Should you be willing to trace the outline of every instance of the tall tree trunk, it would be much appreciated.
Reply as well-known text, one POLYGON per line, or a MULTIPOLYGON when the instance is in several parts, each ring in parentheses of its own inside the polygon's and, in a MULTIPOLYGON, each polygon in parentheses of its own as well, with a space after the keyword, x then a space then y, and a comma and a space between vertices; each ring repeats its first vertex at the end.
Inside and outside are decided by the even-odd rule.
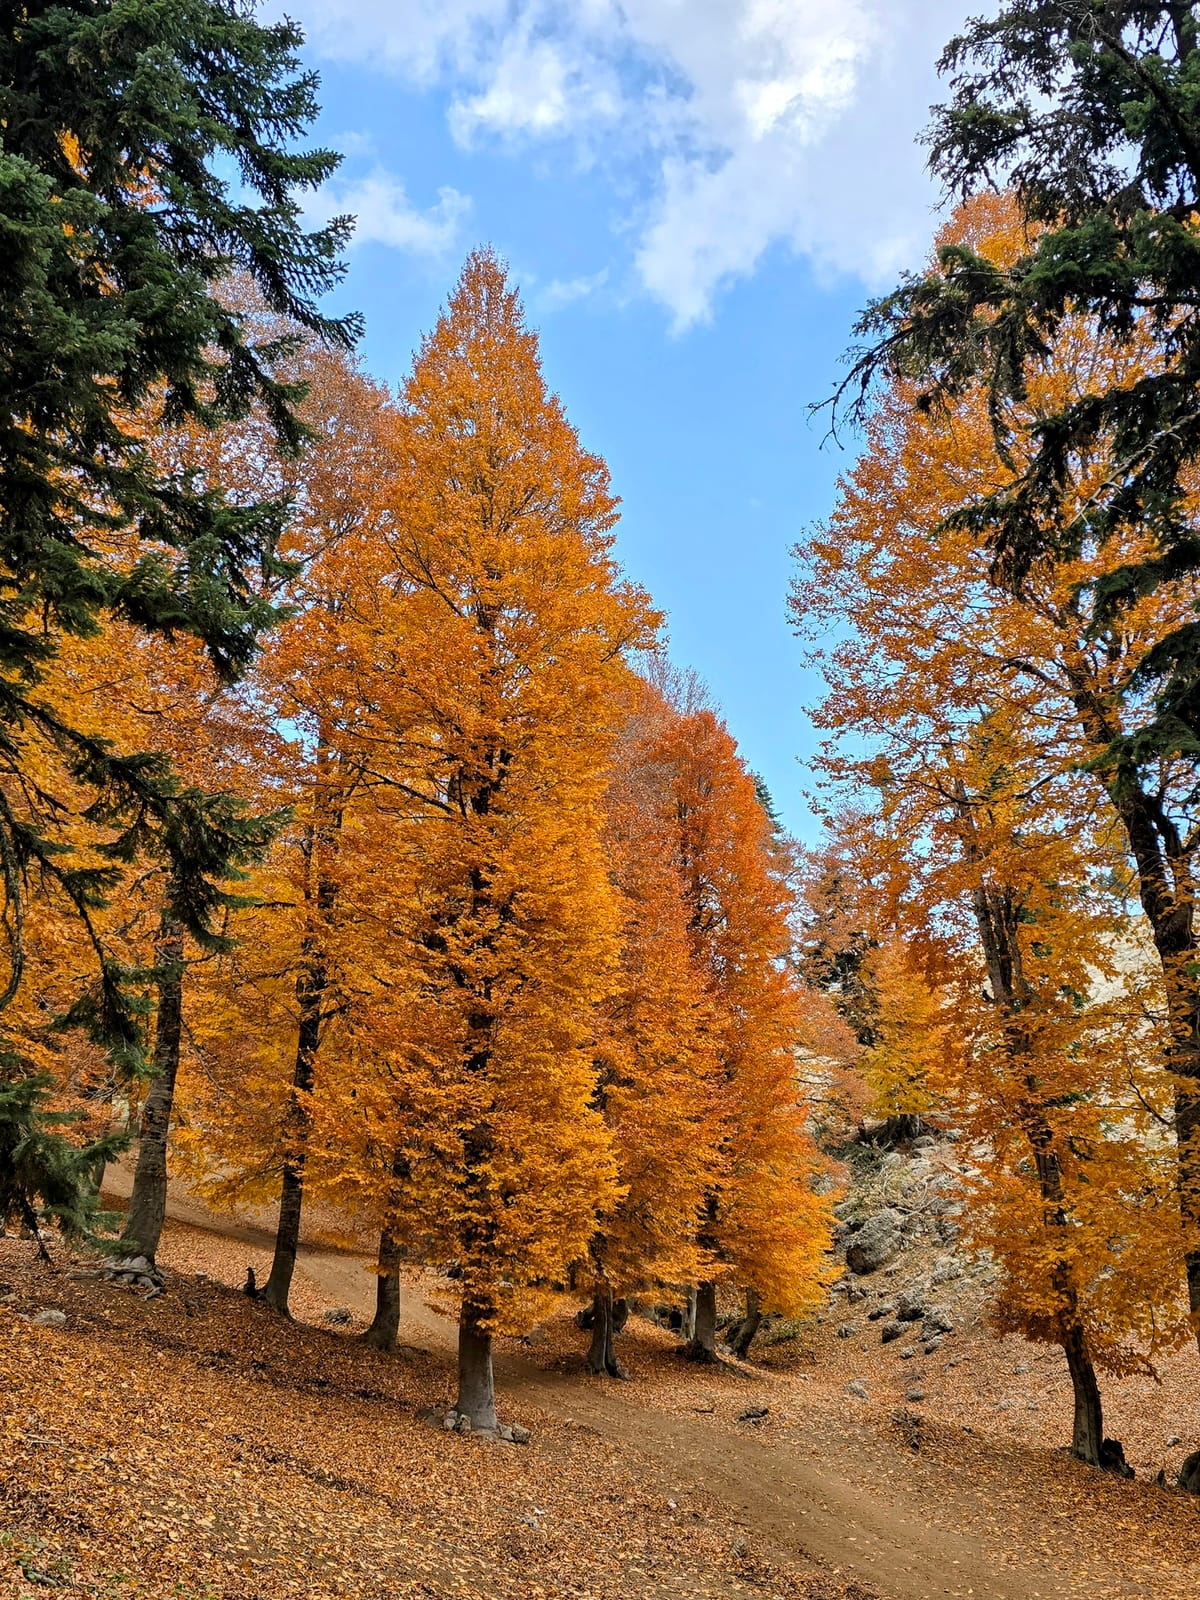
POLYGON ((153 1056, 154 1073, 142 1111, 137 1162, 122 1243, 130 1254, 139 1253, 154 1261, 165 1219, 168 1186, 167 1145, 181 1050, 184 946, 182 927, 164 911, 161 921, 156 953, 158 998, 153 1056))
MULTIPOLYGON (((1194 912, 1197 889, 1194 866, 1195 838, 1184 839, 1153 785, 1146 785, 1136 764, 1123 756, 1100 767, 1109 798, 1123 826, 1137 871, 1139 897, 1163 974, 1170 1034, 1166 1065, 1174 1077, 1174 1129, 1176 1137, 1179 1206, 1190 1248, 1185 1248, 1183 1263, 1191 1312, 1196 1316, 1197 1339, 1200 1344, 1200 983, 1196 975, 1200 951, 1194 912)), ((1074 701, 1081 728, 1101 760, 1117 744, 1123 732, 1108 698, 1099 692, 1085 657, 1068 664, 1074 701)))
POLYGON ((1102 1446, 1104 1441, 1101 1394, 1094 1367, 1089 1355, 1083 1328, 1077 1322, 1068 1330, 1063 1346, 1073 1387, 1074 1411, 1072 1454, 1089 1465, 1100 1466, 1102 1446))
POLYGON ((760 1296, 756 1288, 749 1286, 746 1291, 746 1305, 745 1314, 730 1332, 727 1342, 732 1353, 740 1359, 747 1359, 753 1341, 761 1325, 762 1317, 760 1296))
POLYGON ((386 1352, 395 1352, 398 1344, 400 1312, 399 1244, 385 1228, 381 1233, 378 1252, 378 1267, 375 1314, 372 1323, 362 1336, 364 1342, 386 1352))
MULTIPOLYGON (((306 890, 308 917, 296 987, 298 1022, 296 1053, 290 1099, 284 1122, 284 1157, 279 1218, 271 1270, 261 1297, 277 1313, 288 1317, 290 1288, 295 1269, 303 1206, 304 1176, 311 1119, 309 1100, 313 1087, 329 977, 326 946, 337 889, 330 869, 343 816, 335 797, 324 791, 316 800, 317 818, 307 829, 304 848, 307 859, 306 890)), ((327 739, 322 731, 318 736, 317 769, 321 775, 329 763, 327 739)))
POLYGON ((491 1309, 465 1300, 460 1315, 458 1346, 458 1391, 455 1408, 460 1417, 468 1418, 474 1432, 496 1433, 498 1426, 495 1407, 492 1354, 492 1337, 483 1324, 491 1309))
POLYGON ((313 1078, 311 1062, 302 1049, 298 1049, 296 1067, 293 1078, 293 1094, 287 1120, 287 1136, 291 1152, 283 1165, 279 1215, 270 1274, 260 1296, 270 1308, 284 1316, 290 1316, 289 1304, 290 1288, 296 1264, 302 1218, 306 1136, 308 1131, 309 1115, 305 1096, 311 1090, 313 1078))
POLYGON ((703 1282, 696 1286, 694 1331, 685 1348, 685 1354, 688 1359, 702 1363, 715 1363, 719 1360, 716 1350, 716 1288, 713 1282, 703 1282))
POLYGON ((620 1364, 616 1354, 615 1342, 621 1320, 610 1283, 597 1286, 593 1301, 592 1337, 587 1359, 588 1370, 594 1374, 624 1379, 628 1376, 620 1364))

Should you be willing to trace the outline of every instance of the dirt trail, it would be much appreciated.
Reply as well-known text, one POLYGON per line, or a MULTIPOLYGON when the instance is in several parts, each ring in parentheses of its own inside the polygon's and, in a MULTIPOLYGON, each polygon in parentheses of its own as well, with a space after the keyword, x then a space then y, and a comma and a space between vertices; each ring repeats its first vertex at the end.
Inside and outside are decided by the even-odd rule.
MULTIPOLYGON (((1011 1526, 997 1540, 994 1511, 985 1490, 952 1475, 952 1469, 924 1459, 910 1471, 895 1442, 850 1413, 831 1438, 829 1423, 808 1410, 799 1380, 763 1372, 747 1384, 789 1415, 787 1430, 759 1438, 734 1422, 728 1390, 720 1408, 727 1415, 677 1414, 637 1403, 636 1385, 614 1385, 544 1368, 509 1348, 496 1358, 497 1386, 509 1404, 592 1429, 613 1446, 627 1444, 652 1465, 665 1493, 699 1489, 720 1500, 765 1555, 780 1562, 816 1557, 846 1577, 853 1576, 890 1600, 928 1600, 940 1596, 995 1600, 1098 1600, 1098 1592, 1057 1580, 1034 1550, 1019 1550, 1020 1526, 1011 1526), (985 1539, 965 1530, 990 1527, 993 1535, 985 1539)), ((330 1303, 370 1316, 375 1284, 370 1257, 307 1244, 299 1251, 298 1266, 330 1303)), ((195 1199, 173 1192, 168 1210, 171 1221, 260 1248, 273 1244, 270 1215, 244 1224, 213 1212, 195 1199)), ((453 1361, 455 1330, 452 1321, 410 1291, 403 1302, 403 1337, 453 1361)), ((106 1176, 105 1195, 125 1199, 130 1174, 115 1168, 106 1176)), ((1113 1596, 1146 1592, 1122 1587, 1113 1596)))

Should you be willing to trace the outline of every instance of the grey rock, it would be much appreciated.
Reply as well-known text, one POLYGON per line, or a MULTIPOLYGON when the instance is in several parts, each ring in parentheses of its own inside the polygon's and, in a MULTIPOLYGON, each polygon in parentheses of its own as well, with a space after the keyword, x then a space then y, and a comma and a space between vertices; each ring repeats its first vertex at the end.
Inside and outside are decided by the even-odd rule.
POLYGON ((838 1328, 836 1332, 837 1339, 848 1339, 854 1336, 854 1328, 849 1324, 843 1323, 838 1328))
POLYGON ((853 1379, 847 1385, 847 1393, 856 1398, 863 1400, 869 1399, 869 1392, 865 1384, 859 1379, 853 1379))
MULTIPOLYGON (((941 1346, 941 1336, 937 1335, 925 1340, 922 1346, 923 1351, 926 1355, 930 1355, 936 1352, 941 1346)), ((957 1365, 957 1362, 952 1361, 949 1365, 957 1365)))
POLYGON ((905 1391, 905 1400, 914 1403, 923 1401, 925 1398, 925 1394, 924 1390, 918 1387, 912 1387, 905 1391))
POLYGON ((900 1217, 894 1210, 885 1209, 869 1219, 855 1235, 846 1252, 847 1265, 854 1273, 867 1274, 876 1271, 890 1262, 900 1248, 900 1217))
POLYGON ((1168 1448, 1177 1446, 1182 1443, 1181 1437, 1175 1434, 1168 1437, 1166 1443, 1168 1448))
POLYGON ((467 1434, 473 1432, 473 1425, 470 1417, 466 1415, 462 1415, 458 1417, 455 1430, 461 1434, 467 1434))
POLYGON ((351 1311, 346 1306, 328 1309, 323 1316, 323 1320, 328 1324, 335 1326, 345 1326, 350 1324, 353 1319, 351 1311))
POLYGON ((869 1321, 877 1321, 883 1318, 891 1318, 895 1316, 895 1307, 891 1304, 874 1307, 867 1313, 869 1321))
POLYGON ((896 1304, 896 1315, 900 1321, 916 1321, 924 1317, 926 1310, 923 1291, 919 1285, 899 1293, 896 1304))
POLYGON ((1013 1367, 1014 1375, 1022 1376, 1027 1374, 1032 1370, 1028 1363, 1018 1363, 1013 1367))
POLYGON ((845 1293, 848 1304, 862 1303, 867 1297, 867 1290, 852 1279, 847 1279, 845 1293))
POLYGON ((906 1346, 900 1350, 899 1354, 901 1359, 907 1360, 915 1358, 917 1351, 915 1346, 906 1346))
POLYGON ((67 1322, 67 1315, 60 1310, 50 1308, 46 1308, 36 1312, 30 1320, 34 1326, 51 1327, 64 1327, 67 1322))
POLYGON ((881 1342, 885 1344, 895 1341, 903 1335, 905 1331, 904 1325, 897 1321, 892 1320, 884 1324, 881 1330, 881 1342))
POLYGON ((962 1268, 960 1264, 951 1258, 943 1258, 935 1264, 931 1274, 931 1284, 935 1286, 962 1278, 962 1268))
POLYGON ((915 1153, 935 1150, 937 1145, 937 1141, 932 1135, 921 1135, 913 1141, 910 1147, 911 1151, 915 1153))
POLYGON ((1013 1404, 1012 1400, 1007 1398, 1001 1400, 998 1404, 998 1410, 1007 1411, 1011 1409, 1013 1404))
POLYGON ((952 1246, 958 1241, 961 1230, 959 1224, 952 1217, 944 1216, 937 1219, 936 1230, 937 1237, 947 1246, 952 1246))
POLYGON ((953 1320, 944 1308, 935 1306, 927 1308, 924 1321, 924 1326, 927 1333, 934 1334, 940 1333, 945 1334, 953 1332, 954 1326, 953 1320))
POLYGON ((117 1270, 135 1275, 147 1273, 152 1270, 152 1262, 144 1255, 123 1259, 117 1263, 117 1270))
POLYGON ((895 1262, 883 1268, 886 1276, 894 1276, 900 1273, 902 1267, 899 1262, 895 1262))
POLYGON ((522 1445, 528 1445, 532 1437, 531 1431, 527 1428, 519 1424, 512 1424, 511 1429, 512 1440, 515 1444, 522 1445))
POLYGON ((1200 1495, 1200 1450, 1189 1455, 1184 1461, 1181 1466, 1177 1481, 1178 1487, 1188 1493, 1200 1495))
POLYGON ((457 1411, 451 1410, 446 1413, 442 1421, 442 1425, 445 1431, 455 1431, 459 1421, 457 1411))

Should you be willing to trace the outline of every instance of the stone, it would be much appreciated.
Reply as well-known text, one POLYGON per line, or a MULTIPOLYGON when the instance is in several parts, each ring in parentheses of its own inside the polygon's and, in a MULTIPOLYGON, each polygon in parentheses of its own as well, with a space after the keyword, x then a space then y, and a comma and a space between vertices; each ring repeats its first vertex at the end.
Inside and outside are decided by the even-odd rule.
POLYGON ((1189 1455, 1182 1464, 1177 1480, 1178 1487, 1187 1493, 1200 1495, 1200 1450, 1189 1455))
POLYGON ((144 1255, 138 1255, 131 1258, 124 1259, 117 1263, 117 1270, 135 1275, 147 1273, 152 1270, 152 1262, 144 1255))
POLYGON ((1182 1443, 1182 1439, 1179 1435, 1173 1434, 1168 1437, 1166 1443, 1168 1448, 1175 1447, 1182 1443))
POLYGON ((1012 1399, 1004 1398, 998 1404, 998 1408, 1002 1411, 1007 1411, 1011 1409, 1013 1404, 1012 1399))
POLYGON ((1020 1376, 1028 1374, 1031 1370, 1029 1364, 1021 1362, 1015 1365, 1013 1370, 1015 1375, 1020 1376))
POLYGON ((737 1420, 741 1422, 759 1422, 769 1414, 769 1408, 765 1406, 754 1406, 748 1408, 738 1415, 737 1420))
POLYGON ((876 1271, 891 1261, 900 1248, 900 1216, 890 1207, 869 1218, 855 1235, 846 1252, 846 1262, 851 1271, 863 1275, 876 1271))
POLYGON ((877 1321, 883 1318, 891 1318, 895 1316, 895 1307, 891 1304, 874 1307, 868 1314, 868 1320, 873 1321, 877 1321))
POLYGON ((952 1319, 944 1308, 938 1307, 930 1307, 926 1310, 924 1325, 927 1332, 933 1334, 945 1334, 953 1332, 954 1326, 952 1319))
POLYGON ((917 1351, 915 1346, 908 1346, 901 1349, 899 1353, 901 1359, 907 1360, 915 1358, 917 1351))
POLYGON ((843 1322, 836 1330, 836 1337, 840 1339, 848 1339, 854 1336, 854 1329, 852 1325, 843 1322))
POLYGON ((952 1258, 944 1257, 935 1264, 931 1274, 931 1283, 935 1286, 962 1278, 962 1266, 952 1258))
MULTIPOLYGON (((941 1346, 941 1336, 936 1335, 924 1341, 922 1347, 924 1354, 930 1355, 936 1352, 941 1346)), ((955 1367, 958 1363, 955 1361, 951 1361, 950 1365, 955 1367)))
POLYGON ((346 1306, 328 1309, 323 1316, 323 1320, 328 1324, 335 1326, 347 1326, 353 1321, 352 1312, 346 1306))
POLYGON ((900 1322, 893 1320, 884 1324, 881 1330, 881 1342, 885 1344, 892 1342, 901 1337, 905 1331, 904 1327, 900 1322))
POLYGON ((912 1387, 905 1391, 905 1401, 915 1403, 924 1401, 925 1397, 925 1391, 918 1387, 912 1387))
POLYGON ((458 1424, 458 1415, 456 1411, 452 1410, 446 1413, 443 1419, 442 1425, 445 1431, 455 1431, 458 1424))
POLYGON ((518 1445, 528 1445, 532 1437, 531 1431, 527 1428, 519 1424, 513 1424, 511 1427, 512 1442, 518 1445))
POLYGON ((847 1385, 847 1393, 856 1398, 863 1400, 869 1400, 869 1392, 865 1384, 859 1379, 853 1379, 847 1385))
POLYGON ((957 1243, 961 1232, 960 1225, 951 1217, 946 1216, 938 1218, 936 1225, 936 1235, 945 1246, 952 1246, 957 1243))
POLYGON ((32 1325, 46 1327, 64 1327, 67 1322, 67 1315, 60 1310, 50 1308, 46 1308, 36 1312, 31 1319, 32 1325))
POLYGON ((897 1297, 896 1308, 896 1317, 902 1321, 916 1321, 924 1317, 926 1310, 923 1291, 917 1286, 904 1291, 897 1297))
POLYGON ((464 1414, 458 1417, 455 1430, 461 1434, 467 1434, 473 1432, 473 1425, 470 1417, 464 1414))
POLYGON ((867 1297, 867 1290, 853 1279, 847 1279, 845 1292, 848 1305, 863 1302, 867 1297))
POLYGON ((921 1135, 912 1141, 910 1149, 913 1153, 925 1152, 935 1150, 937 1145, 936 1139, 930 1135, 921 1135))

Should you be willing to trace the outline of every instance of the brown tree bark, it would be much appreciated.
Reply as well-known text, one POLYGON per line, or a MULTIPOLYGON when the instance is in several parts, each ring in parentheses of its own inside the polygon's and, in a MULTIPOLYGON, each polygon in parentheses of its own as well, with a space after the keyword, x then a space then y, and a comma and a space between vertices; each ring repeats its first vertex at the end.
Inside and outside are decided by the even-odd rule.
POLYGON ((165 1219, 168 1186, 167 1145, 181 1050, 184 962, 184 940, 181 926, 164 911, 160 924, 156 953, 158 1000, 152 1061, 154 1073, 141 1115, 137 1161, 122 1242, 130 1255, 140 1254, 154 1261, 165 1219))
POLYGON ((747 1359, 753 1341, 758 1332, 762 1322, 761 1301, 757 1290, 751 1285, 746 1291, 746 1307, 744 1316, 732 1328, 726 1341, 732 1353, 740 1359, 747 1359))
POLYGON ((364 1342, 386 1352, 395 1352, 398 1346, 400 1314, 399 1244, 386 1229, 381 1232, 378 1253, 378 1269, 375 1313, 372 1323, 362 1336, 364 1342))
POLYGON ((713 1282, 704 1282, 697 1285, 695 1295, 695 1318, 693 1332, 683 1351, 687 1359, 701 1363, 717 1363, 719 1359, 716 1350, 716 1288, 713 1282))
POLYGON ((622 1379, 628 1376, 617 1358, 615 1343, 619 1325, 623 1325, 611 1285, 602 1283, 595 1291, 592 1310, 592 1337, 587 1359, 588 1370, 594 1374, 622 1379))
POLYGON ((1073 1387, 1074 1407, 1072 1454, 1090 1465, 1101 1465, 1104 1439, 1101 1395, 1094 1367, 1087 1352, 1086 1339, 1082 1328, 1077 1324, 1070 1329, 1063 1346, 1073 1387))
POLYGON ((496 1433, 498 1428, 495 1406, 491 1335, 483 1324, 491 1309, 465 1300, 460 1313, 458 1348, 458 1389, 455 1408, 459 1416, 469 1419, 473 1432, 496 1433))

